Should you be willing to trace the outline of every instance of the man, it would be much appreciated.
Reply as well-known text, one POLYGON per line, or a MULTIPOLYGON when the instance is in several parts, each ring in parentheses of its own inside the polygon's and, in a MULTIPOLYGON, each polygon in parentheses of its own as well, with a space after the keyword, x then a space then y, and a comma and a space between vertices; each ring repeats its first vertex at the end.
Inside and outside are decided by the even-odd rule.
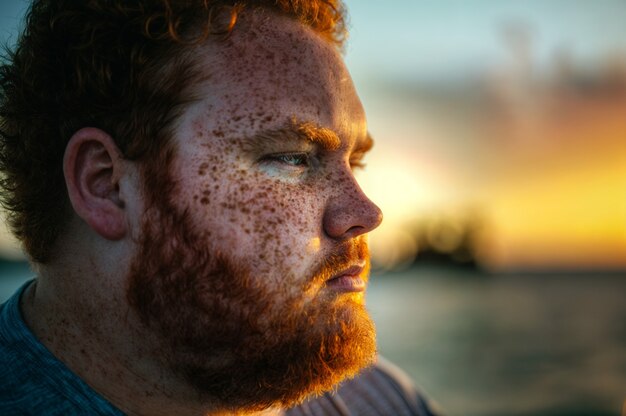
POLYGON ((211 415, 216 414, 429 414, 429 409, 402 374, 383 362, 376 363, 374 329, 363 302, 369 267, 366 234, 380 224, 381 212, 360 190, 352 175, 373 143, 366 130, 365 115, 339 52, 344 33, 342 5, 334 0, 285 1, 38 0, 30 8, 24 33, 0 75, 1 87, 3 197, 13 231, 21 240, 38 275, 0 309, 1 414, 211 415))

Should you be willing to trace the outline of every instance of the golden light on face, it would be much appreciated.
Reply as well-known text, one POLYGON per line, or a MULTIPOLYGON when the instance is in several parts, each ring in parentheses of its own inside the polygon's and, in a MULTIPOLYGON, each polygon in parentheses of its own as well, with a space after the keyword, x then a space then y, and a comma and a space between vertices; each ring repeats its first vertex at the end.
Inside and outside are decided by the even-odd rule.
POLYGON ((146 331, 161 340, 161 347, 152 353, 178 377, 196 390, 203 401, 214 401, 219 408, 258 410, 274 405, 289 406, 311 394, 321 394, 373 362, 376 351, 374 326, 364 306, 369 269, 369 253, 366 234, 381 224, 381 211, 360 189, 353 172, 371 146, 363 109, 341 58, 333 46, 299 23, 263 10, 242 15, 230 37, 223 42, 209 42, 197 50, 199 68, 215 75, 194 86, 195 99, 182 113, 174 129, 170 159, 147 165, 151 185, 137 254, 133 261, 127 294, 146 331))

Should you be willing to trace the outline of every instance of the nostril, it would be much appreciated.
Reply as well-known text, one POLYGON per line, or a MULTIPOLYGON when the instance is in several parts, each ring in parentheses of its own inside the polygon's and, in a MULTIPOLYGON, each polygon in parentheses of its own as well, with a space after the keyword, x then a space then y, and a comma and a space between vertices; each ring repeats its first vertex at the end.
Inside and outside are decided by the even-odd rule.
POLYGON ((348 238, 352 238, 362 234, 364 234, 367 232, 364 227, 360 226, 352 226, 344 235, 348 238))

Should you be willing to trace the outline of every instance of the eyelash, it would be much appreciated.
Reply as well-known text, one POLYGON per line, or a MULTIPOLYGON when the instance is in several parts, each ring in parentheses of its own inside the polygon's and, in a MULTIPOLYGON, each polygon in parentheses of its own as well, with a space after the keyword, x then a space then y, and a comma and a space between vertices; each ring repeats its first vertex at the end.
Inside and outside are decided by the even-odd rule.
POLYGON ((307 153, 287 153, 285 154, 278 154, 266 156, 264 159, 271 162, 275 162, 284 164, 295 167, 305 167, 309 166, 311 162, 311 156, 307 153))
POLYGON ((284 163, 291 166, 309 166, 311 163, 311 158, 308 153, 287 153, 289 154, 276 155, 272 158, 278 162, 284 163))
MULTIPOLYGON (((287 153, 283 154, 278 154, 266 156, 264 159, 266 161, 284 164, 295 168, 304 167, 309 167, 312 162, 312 156, 308 153, 287 153)), ((350 165, 353 170, 361 170, 367 166, 363 161, 363 156, 359 156, 354 159, 350 160, 350 165)))

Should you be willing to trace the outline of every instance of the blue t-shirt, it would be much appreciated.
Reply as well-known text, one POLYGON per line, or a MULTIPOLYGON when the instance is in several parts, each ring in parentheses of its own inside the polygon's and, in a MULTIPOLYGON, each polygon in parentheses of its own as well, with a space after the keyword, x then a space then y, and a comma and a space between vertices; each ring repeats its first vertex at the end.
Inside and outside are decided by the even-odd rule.
POLYGON ((23 285, 0 309, 0 415, 6 416, 13 415, 93 415, 124 416, 121 412, 95 392, 60 361, 42 344, 38 341, 22 319, 19 304, 21 295, 30 282, 23 285))
MULTIPOLYGON (((27 282, 7 302, 0 306, 0 416, 34 415, 67 416, 80 415, 106 415, 123 416, 123 413, 92 389, 60 361, 35 337, 22 318, 19 304, 22 293, 31 282, 27 282)), ((360 376, 341 384, 337 390, 309 400, 282 413, 288 416, 375 416, 434 416, 435 414, 404 373, 381 358, 376 365, 362 372, 360 376)))

